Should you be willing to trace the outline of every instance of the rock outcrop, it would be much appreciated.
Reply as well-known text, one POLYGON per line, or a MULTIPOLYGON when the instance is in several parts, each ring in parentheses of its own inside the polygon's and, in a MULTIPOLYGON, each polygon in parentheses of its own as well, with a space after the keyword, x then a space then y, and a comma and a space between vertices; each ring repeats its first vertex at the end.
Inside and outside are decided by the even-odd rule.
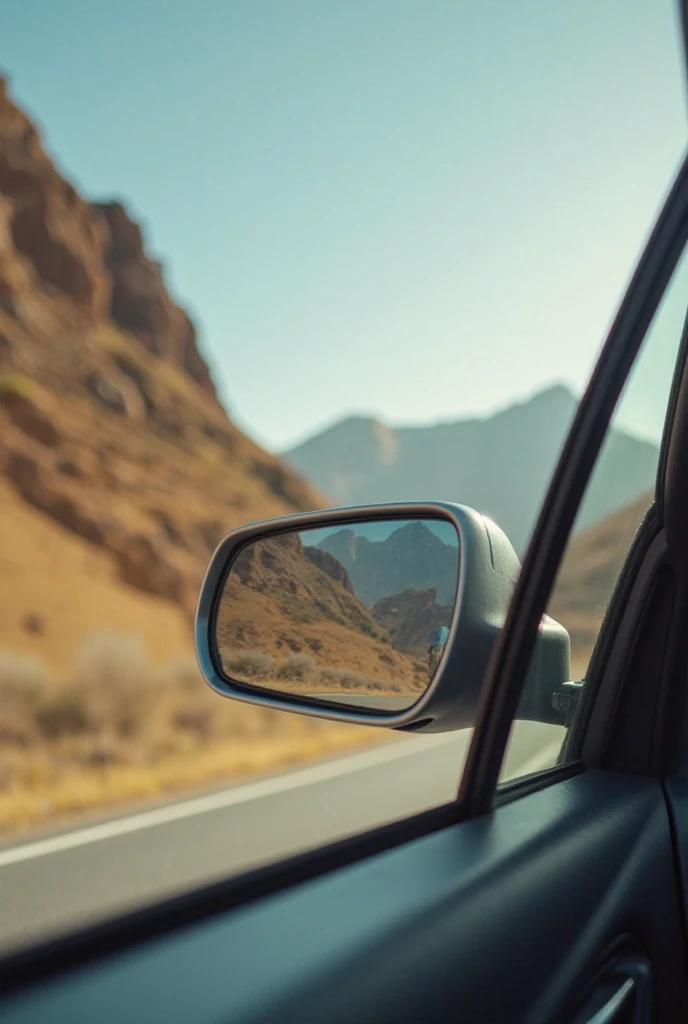
POLYGON ((453 613, 453 604, 438 604, 436 588, 421 590, 411 588, 398 594, 385 598, 376 603, 371 610, 372 615, 389 633, 396 648, 401 651, 421 657, 425 656, 428 646, 428 637, 431 631, 443 626, 449 627, 453 613))
POLYGON ((32 312, 26 308, 51 296, 65 298, 95 322, 106 319, 134 335, 148 351, 184 371, 214 398, 216 393, 210 372, 198 348, 195 328, 188 315, 172 300, 165 285, 160 265, 146 253, 141 228, 129 215, 121 202, 88 203, 62 176, 44 150, 36 127, 9 97, 6 82, 0 78, 0 300, 6 310, 21 319, 32 312))
MULTIPOLYGON (((0 472, 21 498, 88 543, 107 551, 119 580, 140 591, 176 602, 191 614, 207 558, 224 532, 243 521, 321 506, 322 498, 301 476, 255 444, 227 418, 197 343, 196 331, 188 315, 169 295, 159 263, 147 253, 141 229, 120 202, 94 203, 79 195, 46 153, 36 126, 9 97, 6 83, 0 83, 0 472)), ((36 583, 36 614, 40 616, 40 583, 36 583)))
POLYGON ((149 352, 181 368, 207 392, 215 398, 215 388, 208 367, 198 351, 195 328, 185 311, 173 302, 165 286, 160 265, 146 254, 140 227, 130 217, 120 202, 96 204, 95 209, 103 215, 108 227, 108 235, 104 255, 111 282, 109 313, 114 323, 133 334, 149 352))

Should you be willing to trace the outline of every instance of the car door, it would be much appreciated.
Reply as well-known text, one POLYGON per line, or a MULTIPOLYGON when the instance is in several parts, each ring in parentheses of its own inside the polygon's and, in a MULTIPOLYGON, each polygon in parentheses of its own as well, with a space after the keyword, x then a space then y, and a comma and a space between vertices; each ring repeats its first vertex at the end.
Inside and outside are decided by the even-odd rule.
POLYGON ((688 1017, 688 980, 685 938, 688 883, 688 630, 688 501, 688 341, 684 322, 688 300, 688 165, 683 165, 654 230, 581 403, 540 515, 483 689, 479 716, 457 800, 438 809, 5 959, 2 966, 2 1016, 7 1021, 69 1020, 262 1021, 680 1021, 688 1017), (652 391, 662 439, 651 459, 648 488, 601 523, 617 547, 601 567, 596 534, 582 528, 596 491, 613 488, 604 454, 616 443, 615 425, 633 421, 635 401, 652 391), (532 722, 541 695, 523 691, 539 623, 547 609, 561 618, 573 637, 576 677, 554 694, 550 714, 532 722), (550 728, 549 757, 524 771, 522 759, 510 758, 524 729, 550 728), (569 567, 589 577, 589 603, 583 607, 565 603, 569 567))

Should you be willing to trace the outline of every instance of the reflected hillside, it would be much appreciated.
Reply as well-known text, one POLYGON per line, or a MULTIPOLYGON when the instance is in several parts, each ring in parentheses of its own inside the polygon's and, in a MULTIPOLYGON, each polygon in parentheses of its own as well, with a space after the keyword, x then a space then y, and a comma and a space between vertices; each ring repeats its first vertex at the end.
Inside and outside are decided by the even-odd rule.
POLYGON ((407 649, 398 644, 360 597, 345 568, 333 555, 309 544, 307 531, 300 535, 293 533, 249 544, 234 562, 218 606, 217 643, 225 672, 239 681, 259 683, 279 689, 321 691, 337 681, 341 688, 371 693, 420 692, 427 682, 427 668, 420 657, 410 657, 407 649))

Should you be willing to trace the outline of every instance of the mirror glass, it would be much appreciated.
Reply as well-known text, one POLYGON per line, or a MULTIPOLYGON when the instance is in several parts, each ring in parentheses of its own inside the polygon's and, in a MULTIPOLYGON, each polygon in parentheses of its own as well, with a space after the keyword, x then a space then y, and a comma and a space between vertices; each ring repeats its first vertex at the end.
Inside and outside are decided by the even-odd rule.
POLYGON ((427 688, 442 656, 453 614, 458 583, 459 539, 455 527, 446 520, 398 519, 358 522, 285 533, 249 543, 234 559, 221 592, 215 623, 216 651, 225 676, 245 685, 393 713, 417 703, 427 688))

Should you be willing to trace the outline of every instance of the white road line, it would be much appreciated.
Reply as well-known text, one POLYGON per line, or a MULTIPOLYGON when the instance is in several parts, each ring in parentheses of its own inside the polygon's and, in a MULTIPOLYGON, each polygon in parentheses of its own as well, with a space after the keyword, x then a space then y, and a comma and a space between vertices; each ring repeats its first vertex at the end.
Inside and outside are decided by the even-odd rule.
MULTIPOLYGON (((226 790, 61 834, 0 851, 0 868, 35 858, 65 851, 74 848, 221 809, 365 770, 386 763, 412 756, 425 750, 460 742, 461 733, 450 733, 424 738, 417 738, 398 742, 226 790)), ((560 742, 549 745, 518 767, 518 776, 524 776, 554 765, 560 742)), ((457 753, 457 783, 461 764, 457 753)), ((516 778, 515 772, 509 777, 516 778)))
MULTIPOLYGON (((0 868, 24 861, 176 821, 353 773, 407 757, 428 749, 458 741, 459 735, 455 733, 397 742, 381 747, 237 787, 62 834, 0 851, 0 868)), ((460 762, 457 756, 457 787, 460 762)))

